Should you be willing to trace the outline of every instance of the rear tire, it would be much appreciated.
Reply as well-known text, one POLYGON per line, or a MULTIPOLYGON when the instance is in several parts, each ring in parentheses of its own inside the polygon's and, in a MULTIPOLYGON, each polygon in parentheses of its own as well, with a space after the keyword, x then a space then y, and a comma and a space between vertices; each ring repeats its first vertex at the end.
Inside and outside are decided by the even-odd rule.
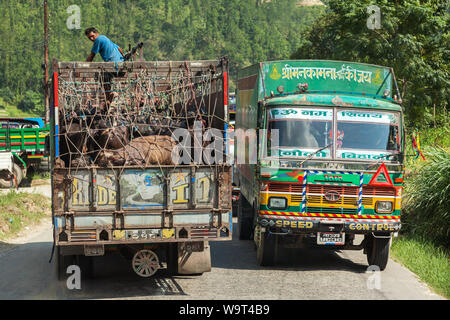
POLYGON ((262 232, 259 239, 259 243, 257 247, 257 258, 259 266, 271 266, 275 265, 277 257, 278 249, 278 236, 267 232, 262 232))
POLYGON ((244 198, 241 194, 241 197, 239 198, 238 213, 238 226, 239 240, 250 240, 254 237, 252 237, 253 233, 253 220, 252 216, 249 216, 249 210, 252 211, 252 207, 248 205, 248 203, 244 198))
MULTIPOLYGON (((23 171, 18 164, 14 163, 13 164, 13 173, 16 178, 17 184, 17 186, 19 186, 23 178, 23 171)), ((8 179, 4 178, 0 178, 0 187, 5 188, 10 188, 11 186, 11 178, 8 179)), ((13 180, 13 187, 15 187, 15 183, 13 180)))
POLYGON ((168 273, 170 276, 174 276, 178 275, 178 243, 170 243, 168 244, 167 253, 167 269, 168 273))
POLYGON ((391 238, 376 238, 372 236, 372 237, 368 239, 368 243, 366 249, 367 259, 369 266, 374 265, 379 267, 382 272, 385 269, 389 260, 390 242, 391 238))
POLYGON ((239 204, 239 200, 234 200, 236 201, 232 201, 232 217, 238 217, 239 204))

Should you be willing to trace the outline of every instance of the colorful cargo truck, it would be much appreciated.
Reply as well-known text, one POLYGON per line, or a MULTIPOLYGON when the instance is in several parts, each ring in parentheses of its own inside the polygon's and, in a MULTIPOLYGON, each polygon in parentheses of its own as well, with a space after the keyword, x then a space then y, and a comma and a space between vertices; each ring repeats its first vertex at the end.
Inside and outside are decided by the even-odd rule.
POLYGON ((51 114, 52 180, 52 205, 56 262, 59 277, 64 278, 69 264, 80 265, 82 274, 91 275, 93 268, 93 257, 118 253, 130 261, 130 265, 138 276, 151 277, 161 268, 173 274, 200 274, 211 270, 209 241, 230 240, 232 235, 231 208, 231 167, 226 161, 224 137, 226 118, 228 60, 222 59, 207 61, 140 61, 116 63, 53 62, 53 106, 51 114))
POLYGON ((404 167, 404 124, 400 97, 392 68, 373 65, 338 61, 298 60, 262 62, 241 70, 238 76, 235 153, 236 177, 241 192, 238 217, 239 239, 253 239, 257 248, 257 258, 260 265, 274 265, 279 247, 294 247, 309 246, 327 248, 335 250, 364 250, 369 265, 376 265, 383 271, 388 261, 391 236, 400 230, 401 199, 404 167))
POLYGON ((47 158, 49 150, 48 140, 50 131, 48 125, 45 125, 41 118, 24 118, 0 117, 0 187, 6 188, 11 187, 18 187, 26 176, 29 168, 38 166, 44 158, 47 158))

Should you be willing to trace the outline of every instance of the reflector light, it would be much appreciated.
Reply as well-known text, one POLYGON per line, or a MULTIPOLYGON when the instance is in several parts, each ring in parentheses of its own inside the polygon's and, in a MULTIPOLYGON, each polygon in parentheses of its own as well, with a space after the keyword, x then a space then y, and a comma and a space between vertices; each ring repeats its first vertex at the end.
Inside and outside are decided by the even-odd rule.
POLYGON ((389 175, 386 167, 384 163, 382 163, 377 171, 372 178, 368 184, 368 185, 377 186, 393 186, 392 180, 391 179, 389 175), (386 181, 377 181, 377 178, 381 175, 379 174, 383 174, 385 178, 386 181))

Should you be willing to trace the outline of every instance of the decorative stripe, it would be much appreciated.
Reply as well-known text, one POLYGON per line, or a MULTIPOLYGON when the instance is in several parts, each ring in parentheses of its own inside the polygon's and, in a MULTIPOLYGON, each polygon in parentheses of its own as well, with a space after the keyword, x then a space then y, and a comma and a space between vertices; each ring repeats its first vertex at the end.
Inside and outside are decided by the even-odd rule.
POLYGON ((345 171, 325 171, 319 170, 321 171, 313 170, 309 170, 309 173, 316 174, 324 173, 327 174, 331 174, 335 173, 342 174, 361 174, 361 172, 345 171))
MULTIPOLYGON (((298 195, 298 193, 292 192, 288 192, 268 191, 260 191, 260 193, 265 194, 273 194, 292 195, 298 195)), ((363 195, 363 198, 371 198, 394 199, 397 197, 393 196, 375 195, 363 195)), ((319 196, 324 196, 323 194, 313 193, 306 193, 306 195, 319 196)), ((342 195, 342 197, 350 197, 357 198, 360 196, 358 195, 342 195)))
POLYGON ((303 176, 303 186, 302 197, 301 212, 304 213, 305 213, 306 207, 306 194, 307 180, 308 170, 305 170, 303 176))
POLYGON ((260 211, 260 214, 265 214, 283 216, 294 216, 317 217, 322 217, 345 218, 354 218, 377 219, 399 219, 399 217, 398 216, 380 215, 354 215, 342 214, 320 213, 306 213, 290 212, 268 211, 260 211))
POLYGON ((227 72, 223 72, 223 82, 224 100, 224 105, 226 111, 227 110, 228 100, 228 76, 227 72))
MULTIPOLYGON (((26 142, 24 143, 23 144, 24 145, 36 145, 36 142, 26 142)), ((19 143, 12 143, 9 145, 14 146, 21 146, 22 144, 23 143, 17 142, 19 143)), ((6 143, 0 143, 0 146, 6 146, 6 143)), ((46 143, 44 142, 39 142, 39 145, 43 145, 46 143)))
MULTIPOLYGON (((30 139, 34 139, 38 137, 35 135, 24 135, 23 138, 30 139)), ((11 139, 20 139, 23 137, 18 135, 16 136, 10 136, 11 139)), ((41 135, 37 136, 40 138, 44 138, 48 135, 41 135)), ((0 139, 4 139, 7 137, 5 136, 0 136, 0 139)), ((18 129, 14 129, 12 130, 16 130, 18 129)), ((20 130, 19 128, 18 130, 20 130)))
POLYGON ((364 174, 362 171, 360 174, 359 197, 358 195, 358 215, 361 215, 362 211, 362 203, 363 185, 363 180, 364 174))
MULTIPOLYGON (((276 219, 280 219, 285 220, 287 219, 292 220, 299 220, 320 221, 337 221, 342 222, 340 221, 351 222, 374 222, 381 223, 379 222, 389 223, 396 222, 394 223, 400 222, 400 219, 392 219, 388 220, 378 219, 347 219, 349 218, 343 219, 338 218, 336 219, 324 218, 304 217, 288 216, 290 217, 284 216, 277 216, 276 219)), ((261 215, 261 217, 269 219, 274 218, 273 215, 261 215)))

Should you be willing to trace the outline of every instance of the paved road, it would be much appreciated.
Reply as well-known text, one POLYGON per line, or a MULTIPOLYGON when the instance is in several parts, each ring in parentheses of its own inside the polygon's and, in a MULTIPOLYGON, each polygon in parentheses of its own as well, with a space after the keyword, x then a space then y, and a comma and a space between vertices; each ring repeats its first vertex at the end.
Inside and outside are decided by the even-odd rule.
POLYGON ((20 192, 33 193, 41 194, 49 198, 51 197, 51 188, 49 184, 41 184, 43 185, 38 185, 26 187, 19 187, 19 189, 10 188, 12 189, 2 188, 0 190, 0 194, 4 194, 9 192, 12 191, 20 192))
POLYGON ((48 221, 38 228, 34 236, 22 239, 22 243, 0 249, 0 299, 208 299, 222 299, 226 300, 245 299, 443 299, 433 293, 408 270, 391 260, 386 270, 381 273, 380 289, 368 289, 367 282, 371 274, 366 273, 366 259, 361 251, 346 251, 339 253, 324 251, 300 250, 287 250, 283 252, 278 266, 269 268, 257 266, 255 254, 251 241, 239 241, 236 236, 233 241, 211 243, 212 271, 201 276, 180 276, 170 277, 163 274, 151 279, 143 279, 136 276, 126 261, 119 256, 95 257, 95 279, 83 281, 81 290, 68 290, 64 281, 57 281, 54 265, 48 263, 52 245, 51 225, 48 221))

